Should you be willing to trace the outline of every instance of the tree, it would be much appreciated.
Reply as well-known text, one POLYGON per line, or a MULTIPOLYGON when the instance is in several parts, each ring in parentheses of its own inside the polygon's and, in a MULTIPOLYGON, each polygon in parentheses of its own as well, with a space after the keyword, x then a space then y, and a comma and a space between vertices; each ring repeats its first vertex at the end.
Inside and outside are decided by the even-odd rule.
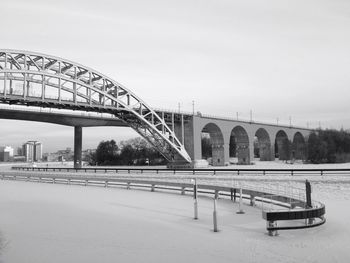
POLYGON ((229 152, 229 156, 232 157, 236 157, 236 140, 235 136, 230 136, 229 152))
POLYGON ((291 158, 291 142, 286 137, 282 139, 281 153, 280 151, 279 154, 279 159, 282 160, 290 160, 291 158))
POLYGON ((135 138, 125 141, 123 141, 119 144, 121 145, 120 160, 121 164, 126 164, 131 165, 133 164, 138 165, 142 165, 151 164, 156 165, 165 164, 166 162, 165 158, 151 145, 147 141, 140 137, 135 138))
POLYGON ((104 141, 100 142, 96 150, 95 155, 95 160, 97 165, 112 165, 117 163, 118 153, 119 148, 114 140, 109 140, 111 141, 104 141))
POLYGON ((202 137, 201 143, 202 149, 202 158, 206 159, 210 157, 212 157, 212 146, 210 141, 210 137, 202 137))
POLYGON ((119 163, 125 165, 132 165, 134 164, 134 160, 137 159, 136 156, 137 154, 135 150, 132 146, 133 145, 128 144, 126 145, 124 145, 122 149, 118 159, 119 159, 119 163))
POLYGON ((158 165, 165 164, 166 162, 165 158, 154 148, 146 141, 140 137, 120 142, 119 147, 114 140, 108 141, 104 141, 100 142, 95 152, 90 154, 87 159, 90 165, 143 165, 147 164, 158 165))
POLYGON ((320 163, 325 162, 327 153, 327 144, 326 142, 321 140, 319 136, 319 135, 314 132, 312 132, 309 137, 307 147, 308 160, 312 163, 320 163))

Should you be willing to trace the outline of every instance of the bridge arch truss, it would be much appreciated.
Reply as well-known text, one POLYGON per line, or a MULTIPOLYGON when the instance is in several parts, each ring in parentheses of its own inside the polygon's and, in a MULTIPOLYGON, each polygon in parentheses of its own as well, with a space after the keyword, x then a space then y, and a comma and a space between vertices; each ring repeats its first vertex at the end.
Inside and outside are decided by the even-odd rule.
POLYGON ((173 161, 176 155, 188 163, 192 161, 184 147, 166 123, 164 117, 160 116, 140 98, 122 85, 108 77, 92 69, 71 61, 56 57, 33 52, 0 49, 0 102, 3 103, 64 109, 109 113, 114 115, 136 131, 152 145, 169 161, 173 161))

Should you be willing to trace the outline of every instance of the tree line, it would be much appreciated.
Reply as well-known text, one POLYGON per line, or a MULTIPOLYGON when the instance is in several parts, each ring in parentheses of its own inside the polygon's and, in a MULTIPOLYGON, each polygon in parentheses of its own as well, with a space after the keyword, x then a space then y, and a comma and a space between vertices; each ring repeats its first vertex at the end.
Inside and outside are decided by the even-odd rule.
POLYGON ((91 153, 86 160, 90 165, 106 166, 111 165, 161 165, 166 164, 165 158, 145 140, 139 137, 123 141, 118 144, 113 140, 101 141, 97 147, 96 151, 91 153))
POLYGON ((312 163, 337 163, 350 162, 350 132, 342 129, 340 131, 331 129, 325 130, 318 130, 310 134, 307 145, 307 160, 312 163))

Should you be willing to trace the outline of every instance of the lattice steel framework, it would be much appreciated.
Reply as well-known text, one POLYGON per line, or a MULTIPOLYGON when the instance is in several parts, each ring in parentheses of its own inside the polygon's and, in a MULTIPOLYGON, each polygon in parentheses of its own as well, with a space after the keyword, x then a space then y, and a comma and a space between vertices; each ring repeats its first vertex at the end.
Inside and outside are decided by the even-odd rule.
POLYGON ((56 108, 110 113, 122 120, 135 130, 159 151, 168 161, 173 161, 176 155, 189 163, 191 159, 185 149, 176 136, 173 130, 169 128, 164 119, 160 116, 142 100, 132 92, 117 82, 92 69, 76 63, 60 58, 33 52, 0 49, 0 102, 4 103, 56 108))

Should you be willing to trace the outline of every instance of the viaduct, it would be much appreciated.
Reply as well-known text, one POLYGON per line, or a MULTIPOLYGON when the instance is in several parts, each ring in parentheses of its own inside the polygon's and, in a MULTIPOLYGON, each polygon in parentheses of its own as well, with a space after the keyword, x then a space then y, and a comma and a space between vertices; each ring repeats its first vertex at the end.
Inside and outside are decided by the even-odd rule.
POLYGON ((0 118, 46 122, 74 127, 74 167, 81 167, 82 163, 81 155, 82 149, 82 128, 96 126, 128 126, 135 130, 161 153, 169 162, 169 166, 178 167, 198 166, 202 158, 202 137, 205 136, 210 142, 212 153, 212 166, 226 166, 230 161, 230 157, 235 156, 238 163, 245 164, 250 164, 255 156, 262 160, 269 161, 274 160, 276 156, 283 158, 287 155, 288 147, 292 149, 293 158, 300 159, 304 158, 306 141, 311 130, 302 128, 220 118, 205 116, 199 113, 195 114, 159 110, 151 108, 138 96, 117 82, 92 69, 71 61, 56 57, 33 52, 0 49, 0 103, 13 105, 30 106, 17 109, 9 107, 0 108, 0 118))

